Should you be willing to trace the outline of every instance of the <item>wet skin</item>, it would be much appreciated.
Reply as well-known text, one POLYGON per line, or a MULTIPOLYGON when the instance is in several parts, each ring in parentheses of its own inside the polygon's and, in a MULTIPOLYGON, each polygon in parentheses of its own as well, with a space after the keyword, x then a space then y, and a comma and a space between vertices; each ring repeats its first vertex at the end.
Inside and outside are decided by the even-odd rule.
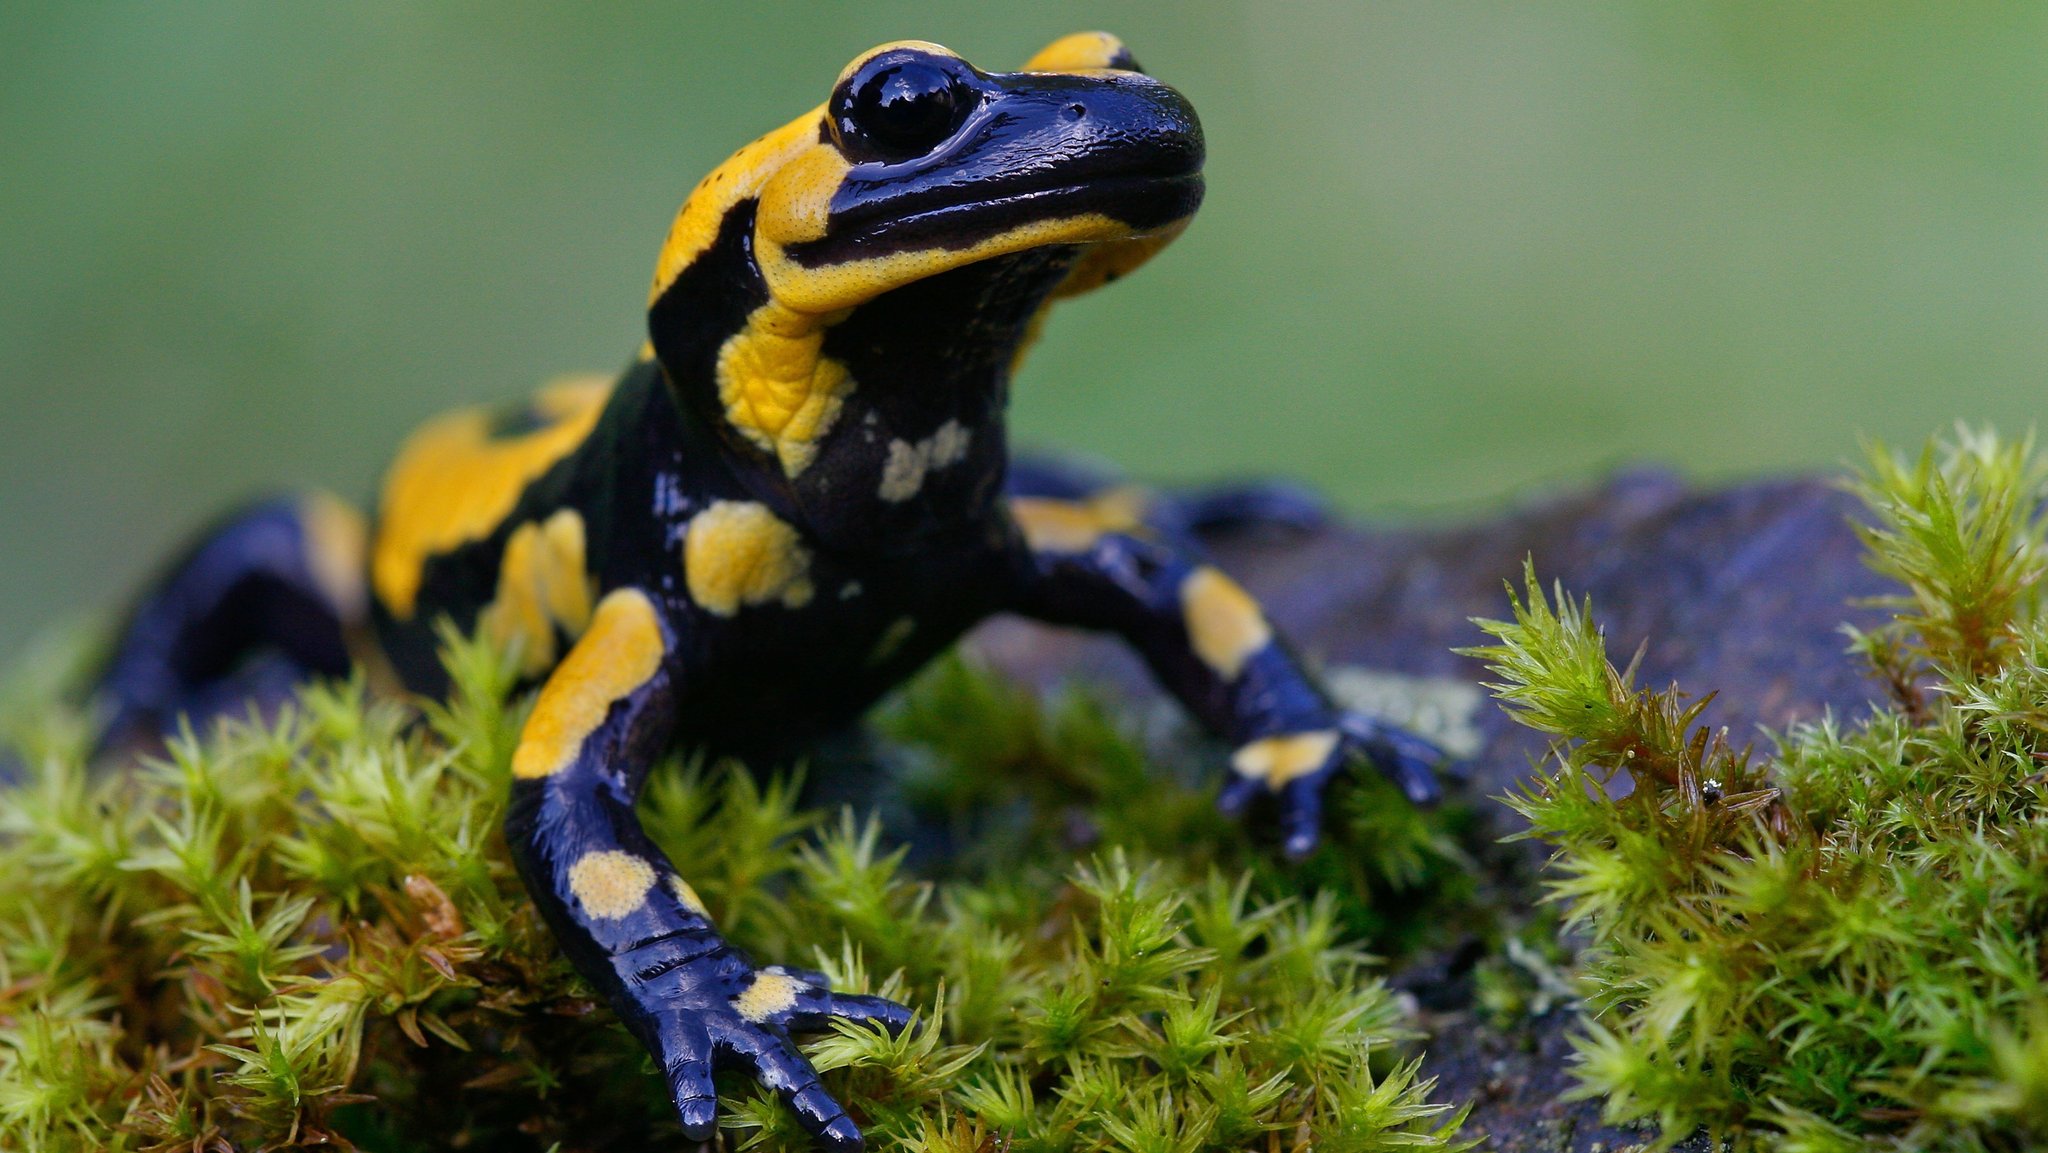
POLYGON ((1055 42, 1015 74, 986 74, 930 43, 886 44, 849 64, 825 104, 740 150, 690 194, 658 259, 645 348, 619 378, 559 381, 522 405, 451 413, 416 432, 388 473, 374 525, 326 496, 279 501, 244 512, 199 542, 140 603, 101 683, 114 709, 109 741, 223 707, 250 652, 280 653, 294 676, 342 674, 359 655, 427 694, 445 690, 434 630, 442 619, 507 645, 539 695, 514 756, 507 836, 522 877, 565 952, 664 1068, 685 1132, 701 1140, 715 1130, 714 1067, 738 1066, 781 1093, 825 1147, 857 1149, 862 1137, 788 1037, 837 1017, 906 1027, 908 1010, 877 998, 832 993, 817 975, 756 965, 721 939, 688 883, 642 832, 633 809, 648 768, 677 746, 771 759, 847 722, 983 618, 1002 611, 1121 634, 1195 716, 1236 748, 1219 802, 1234 813, 1270 793, 1290 855, 1315 846, 1325 785, 1355 759, 1369 759, 1419 801, 1433 798, 1435 749, 1403 732, 1337 709, 1303 672, 1250 597, 1188 541, 1189 506, 1040 469, 1010 469, 1003 427, 1009 378, 1051 304, 1129 273, 1183 229, 1200 202, 1203 141, 1193 110, 1177 92, 1143 75, 1115 38, 1088 32, 1055 42))

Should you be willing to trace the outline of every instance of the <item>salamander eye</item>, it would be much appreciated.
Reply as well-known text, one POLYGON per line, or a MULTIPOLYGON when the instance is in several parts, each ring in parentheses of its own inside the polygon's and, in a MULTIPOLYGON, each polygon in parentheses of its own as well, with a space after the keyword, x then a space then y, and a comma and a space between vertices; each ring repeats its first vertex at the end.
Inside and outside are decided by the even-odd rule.
POLYGON ((844 151, 854 160, 905 160, 924 155, 953 135, 972 104, 974 94, 957 68, 947 68, 927 58, 884 55, 871 61, 846 82, 832 100, 831 117, 834 133, 844 151))

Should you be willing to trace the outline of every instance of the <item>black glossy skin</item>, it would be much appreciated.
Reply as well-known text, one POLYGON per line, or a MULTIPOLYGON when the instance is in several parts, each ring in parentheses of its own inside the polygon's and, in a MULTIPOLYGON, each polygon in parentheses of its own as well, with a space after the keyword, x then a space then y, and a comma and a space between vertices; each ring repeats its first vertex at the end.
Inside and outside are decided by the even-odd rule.
MULTIPOLYGON (((910 281, 868 298, 827 331, 823 349, 860 383, 798 476, 728 422, 716 386, 718 351, 769 298, 751 201, 725 214, 712 247, 689 263, 649 308, 653 353, 623 374, 589 438, 525 488, 495 532, 426 560, 415 613, 373 605, 376 638, 408 685, 432 693, 444 688, 431 628, 442 615, 468 630, 498 590, 500 560, 513 529, 567 508, 581 514, 596 591, 638 590, 654 605, 662 655, 655 673, 619 697, 560 770, 515 781, 506 832, 524 879, 566 952, 664 1067, 686 1133, 708 1138, 716 1120, 711 1068, 734 1063, 781 1092, 826 1147, 857 1149, 861 1136, 788 1038, 836 1016, 907 1026, 909 1011, 875 998, 837 995, 800 973, 770 1013, 744 1013, 746 992, 764 979, 669 882, 676 870, 643 835, 632 809, 648 767, 677 745, 772 758, 857 715, 979 620, 1002 610, 1123 635, 1202 724, 1237 746, 1304 731, 1342 734, 1327 761, 1277 790, 1286 848, 1300 854, 1316 843, 1323 786, 1353 758, 1371 758, 1419 801, 1434 797, 1433 748, 1401 732, 1335 709, 1278 640, 1257 648, 1228 676, 1195 650, 1183 598, 1202 561, 1184 530, 1191 518, 1301 512, 1287 498, 1232 493, 1198 503, 1156 502, 1145 523, 1104 532, 1080 548, 1035 548, 1010 511, 1016 497, 1085 498, 1090 486, 1058 468, 1010 471, 1003 429, 1009 374, 1027 327, 1085 251, 1078 244, 1044 244, 910 281), (695 602, 679 553, 695 517, 719 500, 762 504, 801 537, 814 593, 804 605, 759 604, 720 616, 695 602), (882 499, 877 485, 891 441, 924 439, 950 420, 972 434, 966 453, 905 499, 882 499), (626 914, 597 916, 572 883, 571 869, 594 852, 628 854, 662 879, 626 914), (885 656, 877 646, 907 618, 915 627, 885 656)), ((901 58, 957 86, 958 108, 936 144, 902 157, 864 138, 857 91, 879 66, 872 60, 834 95, 821 136, 856 162, 834 195, 827 234, 788 251, 805 266, 965 245, 1045 215, 1097 212, 1141 235, 1186 219, 1200 199, 1201 130, 1179 94, 1132 71, 982 75, 953 58, 897 48, 901 58)), ((232 649, 278 648, 305 673, 332 673, 347 618, 321 599, 293 542, 292 505, 270 506, 214 535, 143 602, 102 683, 118 710, 117 732, 210 708, 230 659, 191 660, 233 619, 232 649)), ((1268 787, 1259 777, 1234 774, 1219 802, 1237 812, 1268 787)))

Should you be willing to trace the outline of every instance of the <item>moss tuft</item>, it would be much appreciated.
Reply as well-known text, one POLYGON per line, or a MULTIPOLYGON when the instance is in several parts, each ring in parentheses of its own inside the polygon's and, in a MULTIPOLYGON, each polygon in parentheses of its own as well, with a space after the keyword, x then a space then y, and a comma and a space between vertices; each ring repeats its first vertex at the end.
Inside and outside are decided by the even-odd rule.
MULTIPOLYGON (((510 753, 523 713, 506 664, 484 646, 449 637, 450 702, 421 709, 368 697, 358 683, 311 687, 280 717, 225 725, 135 770, 88 777, 80 757, 85 729, 45 661, 0 704, 15 780, 0 797, 0 1064, 0 1147, 27 1150, 228 1150, 316 1144, 377 1150, 683 1147, 657 1072, 561 960, 517 882, 499 833, 510 753)), ((919 1006, 938 1027, 895 1038, 851 1026, 808 1042, 808 1051, 879 1150, 1235 1150, 1272 1141, 1341 1150, 1460 1148, 1458 1120, 1403 1053, 1404 1015, 1358 942, 1395 944, 1424 930, 1387 910, 1390 895, 1463 891, 1450 817, 1421 819, 1377 785, 1351 796, 1340 844, 1386 846, 1378 857, 1335 848, 1304 872, 1287 871, 1212 812, 1206 790, 1152 775, 1136 745, 1099 702, 1078 692, 1047 705, 954 659, 939 666, 887 711, 888 755, 911 763, 914 800, 969 848, 914 869, 872 817, 806 810, 795 777, 758 778, 735 766, 676 766, 656 774, 642 813, 734 941, 763 958, 816 966, 842 988, 881 992, 919 1006)), ((806 1149, 791 1115, 740 1079, 724 1079, 727 1148, 806 1149)))
POLYGON ((1654 1119, 1670 1144, 1702 1125, 1751 1149, 2018 1150, 2048 1139, 2048 793, 2048 622, 2036 611, 2043 570, 2043 470, 2030 445, 1964 430, 1909 461, 1877 448, 1858 488, 1870 508, 1869 564, 1903 584, 1890 626, 1851 640, 1892 691, 1892 699, 1852 724, 1830 718, 1786 733, 1767 756, 1754 758, 1698 724, 1702 702, 1638 687, 1634 671, 1610 664, 1589 606, 1543 590, 1530 568, 1509 620, 1480 622, 1495 643, 1471 651, 1489 663, 1496 695, 1519 721, 1555 736, 1555 765, 1507 800, 1555 850, 1549 896, 1593 943, 1581 960, 1583 988, 1594 1012, 1577 1037, 1579 1094, 1602 1099, 1611 1120, 1654 1119))

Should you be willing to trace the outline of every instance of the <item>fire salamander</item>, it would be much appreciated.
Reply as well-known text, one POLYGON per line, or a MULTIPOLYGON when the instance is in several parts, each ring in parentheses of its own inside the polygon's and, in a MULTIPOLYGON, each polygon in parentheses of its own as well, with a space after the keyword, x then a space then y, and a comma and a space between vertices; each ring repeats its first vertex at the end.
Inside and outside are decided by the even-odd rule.
POLYGON ((1398 729, 1337 709, 1304 673, 1251 596, 1197 552, 1173 499, 1083 484, 1056 469, 1009 466, 1003 422, 1009 379, 1052 302, 1108 283, 1140 265, 1184 229, 1202 197, 1203 133, 1187 100, 1144 74, 1116 38, 1091 32, 1059 39, 1015 73, 985 73, 929 42, 888 43, 848 64, 824 104, 740 149, 695 186, 661 249, 648 304, 648 343, 616 380, 562 380, 514 408, 461 410, 424 425, 389 469, 373 524, 327 496, 262 503, 210 532, 140 601, 98 684, 112 710, 108 740, 215 713, 246 697, 251 653, 272 652, 293 677, 344 674, 367 636, 410 689, 441 692, 437 621, 502 641, 539 693, 512 759, 507 838, 521 875, 563 950, 663 1068, 686 1134, 704 1140, 715 1131, 714 1067, 738 1067, 783 1096, 826 1148, 859 1149, 861 1134, 789 1038, 839 1017, 905 1028, 911 1014, 894 1002, 831 992, 817 975, 755 963, 722 940, 684 874, 644 836, 634 810, 648 768, 674 747, 769 758, 857 715, 984 617, 1003 611, 1122 635, 1196 717, 1235 747, 1219 804, 1234 813, 1271 794, 1290 855, 1315 846, 1325 784, 1353 759, 1371 760, 1418 802, 1433 797, 1435 749, 1398 729))

